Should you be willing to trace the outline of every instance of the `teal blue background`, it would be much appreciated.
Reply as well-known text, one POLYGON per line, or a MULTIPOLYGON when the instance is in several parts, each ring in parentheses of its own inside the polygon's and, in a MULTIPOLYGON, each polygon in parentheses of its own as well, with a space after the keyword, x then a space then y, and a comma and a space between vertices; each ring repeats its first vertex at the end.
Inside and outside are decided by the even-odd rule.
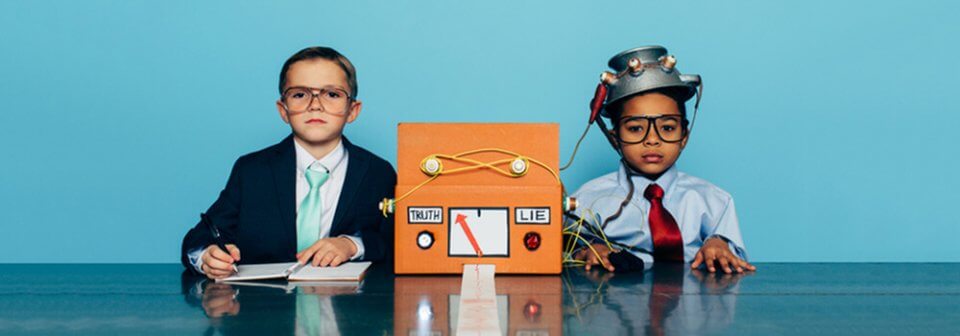
MULTIPOLYGON (((396 124, 403 121, 558 122, 561 128, 561 160, 565 162, 586 122, 588 101, 609 57, 627 48, 661 43, 678 57, 681 71, 702 74, 706 85, 702 109, 690 144, 680 160, 680 169, 712 181, 734 195, 747 247, 754 261, 960 261, 957 212, 959 117, 954 99, 958 75, 958 4, 947 1, 691 1, 675 2, 631 1, 415 1, 275 2, 197 1, 2 1, 0 9, 0 262, 177 262, 181 237, 216 197, 236 157, 275 143, 290 132, 274 109, 279 68, 289 55, 311 44, 334 46, 358 66, 363 113, 345 132, 354 141, 395 163, 396 124)), ((616 155, 593 128, 564 181, 570 189, 616 168, 616 155)))

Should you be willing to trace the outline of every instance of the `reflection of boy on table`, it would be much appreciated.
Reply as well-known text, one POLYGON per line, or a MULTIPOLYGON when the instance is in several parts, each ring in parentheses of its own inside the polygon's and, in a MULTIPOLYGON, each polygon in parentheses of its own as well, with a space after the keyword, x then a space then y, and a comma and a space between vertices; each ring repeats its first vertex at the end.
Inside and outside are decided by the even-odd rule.
POLYGON ((569 316, 573 312, 588 318, 580 325, 567 323, 568 331, 574 334, 637 335, 700 335, 719 332, 734 322, 739 281, 750 273, 718 274, 676 265, 672 266, 655 266, 651 271, 644 273, 632 273, 640 276, 630 276, 594 270, 585 272, 585 276, 602 289, 595 294, 587 291, 573 292, 571 300, 566 300, 565 319, 577 320, 576 316, 569 316), (584 305, 588 302, 600 302, 600 304, 584 305), (601 294, 601 298, 590 297, 601 294), (578 325, 584 329, 578 330, 578 325))
POLYGON ((350 330, 388 330, 389 315, 393 312, 383 311, 384 302, 358 296, 359 287, 356 283, 312 285, 290 282, 290 289, 251 285, 240 285, 211 281, 185 273, 182 278, 184 291, 188 305, 199 307, 210 320, 210 327, 226 335, 285 335, 289 334, 308 335, 339 335, 350 330), (368 318, 356 319, 356 312, 363 312, 368 318))

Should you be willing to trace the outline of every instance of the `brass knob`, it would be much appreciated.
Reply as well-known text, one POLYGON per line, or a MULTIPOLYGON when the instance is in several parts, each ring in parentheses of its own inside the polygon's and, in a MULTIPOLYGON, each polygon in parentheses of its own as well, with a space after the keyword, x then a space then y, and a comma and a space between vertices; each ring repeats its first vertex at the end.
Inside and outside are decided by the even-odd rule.
POLYGON ((422 172, 429 176, 435 176, 439 174, 442 170, 443 166, 441 161, 435 157, 431 156, 424 159, 421 163, 420 167, 422 172))
POLYGON ((395 200, 393 199, 384 198, 378 205, 378 210, 383 211, 388 214, 393 214, 395 210, 395 200), (386 211, 384 211, 384 208, 386 208, 386 211))
POLYGON ((628 62, 628 67, 632 73, 637 73, 643 70, 643 65, 639 58, 631 58, 628 62))
POLYGON ((526 159, 522 158, 517 158, 511 162, 510 168, 513 175, 518 177, 524 175, 527 171, 528 167, 528 163, 526 159))
POLYGON ((667 71, 672 71, 675 67, 677 62, 676 58, 672 55, 670 55, 662 57, 660 61, 663 68, 667 71))
POLYGON ((616 75, 611 72, 607 71, 605 71, 601 74, 600 78, 602 83, 606 85, 610 85, 614 84, 617 80, 617 79, 616 75))

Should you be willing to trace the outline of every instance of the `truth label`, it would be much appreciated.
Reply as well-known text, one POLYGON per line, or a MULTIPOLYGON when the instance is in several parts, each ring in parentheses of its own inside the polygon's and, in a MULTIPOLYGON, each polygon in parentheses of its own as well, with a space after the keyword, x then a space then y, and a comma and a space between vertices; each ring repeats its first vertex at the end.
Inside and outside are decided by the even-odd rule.
POLYGON ((443 222, 443 212, 441 207, 408 207, 408 223, 413 224, 439 224, 443 222))

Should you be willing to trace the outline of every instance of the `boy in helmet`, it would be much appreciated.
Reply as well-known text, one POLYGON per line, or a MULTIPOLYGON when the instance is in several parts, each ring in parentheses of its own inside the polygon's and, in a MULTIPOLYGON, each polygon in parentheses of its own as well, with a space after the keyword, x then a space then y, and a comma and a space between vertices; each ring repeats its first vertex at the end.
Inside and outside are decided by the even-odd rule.
POLYGON ((646 268, 655 263, 690 264, 693 269, 704 265, 711 273, 721 269, 725 273, 752 271, 756 268, 748 263, 732 198, 728 193, 704 180, 678 171, 675 164, 688 140, 690 129, 685 102, 696 95, 699 104, 700 77, 695 75, 681 75, 676 68, 676 59, 662 47, 651 46, 627 50, 613 57, 608 64, 617 73, 605 72, 593 103, 591 121, 595 120, 621 157, 619 170, 585 183, 574 195, 583 206, 570 216, 602 230, 602 234, 589 234, 581 229, 581 247, 573 253, 573 258, 583 261, 587 270, 599 264, 609 271, 627 271, 646 268), (612 129, 608 129, 602 119, 596 118, 598 113, 610 120, 612 129))

